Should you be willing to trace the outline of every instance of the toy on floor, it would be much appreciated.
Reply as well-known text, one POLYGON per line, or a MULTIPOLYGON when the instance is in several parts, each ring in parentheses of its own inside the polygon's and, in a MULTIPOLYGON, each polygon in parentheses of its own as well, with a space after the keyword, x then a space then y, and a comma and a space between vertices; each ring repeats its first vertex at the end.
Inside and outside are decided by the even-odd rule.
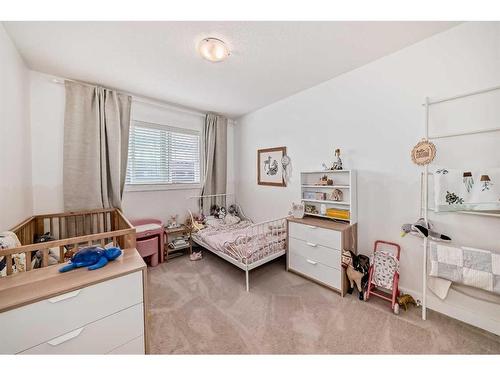
POLYGON ((190 260, 193 261, 201 260, 202 259, 202 255, 201 251, 197 251, 199 252, 193 252, 190 256, 190 260))
POLYGON ((400 295, 402 296, 397 297, 397 302, 399 306, 403 307, 406 312, 408 307, 410 305, 418 306, 417 305, 417 304, 413 297, 411 295, 407 294, 400 295))
POLYGON ((91 246, 82 249, 75 253, 72 257, 69 264, 66 265, 59 269, 59 272, 66 272, 77 268, 84 267, 88 267, 88 270, 95 270, 105 266, 108 262, 116 259, 122 254, 122 250, 118 247, 111 247, 106 249, 96 246, 91 246))
POLYGON ((378 240, 374 243, 374 251, 369 272, 368 283, 365 294, 365 301, 368 301, 370 296, 373 295, 391 302, 391 308, 395 314, 399 314, 399 305, 396 300, 399 295, 399 272, 400 246, 394 243, 378 240), (391 293, 385 293, 377 288, 382 288, 390 291, 391 293), (380 249, 384 245, 393 251, 380 249))
POLYGON ((342 265, 346 270, 346 274, 350 282, 350 286, 346 292, 351 295, 355 284, 357 288, 359 293, 359 299, 362 300, 364 299, 364 291, 366 284, 369 267, 369 258, 363 255, 358 255, 358 256, 349 250, 342 250, 342 265))
POLYGON ((401 236, 403 237, 407 234, 418 235, 416 236, 427 237, 435 241, 451 242, 451 238, 448 236, 437 232, 433 230, 432 231, 433 225, 429 220, 426 225, 424 218, 420 218, 413 224, 404 224, 402 227, 402 231, 401 236))

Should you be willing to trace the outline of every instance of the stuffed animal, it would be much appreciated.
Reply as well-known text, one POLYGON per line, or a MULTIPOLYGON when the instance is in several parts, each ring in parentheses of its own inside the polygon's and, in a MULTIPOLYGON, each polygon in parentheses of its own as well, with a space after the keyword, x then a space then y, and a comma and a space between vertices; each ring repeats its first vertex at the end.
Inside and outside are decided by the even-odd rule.
POLYGON ((226 209, 227 208, 216 205, 212 205, 210 211, 210 215, 218 219, 224 219, 227 213, 226 209))
POLYGON ((363 294, 362 279, 364 275, 360 272, 355 270, 352 266, 348 266, 346 269, 346 273, 348 278, 350 282, 350 286, 348 289, 347 293, 352 294, 353 289, 355 284, 359 292, 359 299, 363 301, 363 294))
POLYGON ((422 237, 427 237, 435 241, 450 242, 451 238, 448 236, 437 232, 433 230, 433 224, 429 221, 425 222, 424 218, 420 218, 413 224, 403 224, 402 229, 401 238, 408 234, 416 235, 422 237))
POLYGON ((330 200, 335 201, 342 201, 343 199, 343 192, 339 189, 334 189, 330 195, 330 200))
MULTIPOLYGON (((43 252, 40 250, 31 253, 32 261, 32 269, 42 268, 43 258, 43 252)), ((42 235, 35 234, 34 239, 34 243, 43 243, 57 240, 49 233, 51 232, 47 232, 42 235)), ((59 256, 51 249, 49 249, 48 256, 48 265, 54 265, 59 263, 59 256)), ((68 258, 69 259, 70 255, 68 258)))
POLYGON ((235 216, 239 216, 238 209, 236 205, 235 204, 231 204, 233 205, 230 205, 227 211, 227 213, 235 216))
POLYGON ((218 216, 219 206, 214 204, 214 205, 211 206, 210 211, 210 216, 218 216))
POLYGON ((227 213, 227 212, 225 207, 220 207, 218 215, 218 218, 223 220, 226 217, 227 213))
POLYGON ((364 299, 364 291, 368 277, 369 262, 369 258, 363 255, 356 256, 352 251, 348 250, 342 250, 342 265, 346 270, 346 274, 350 282, 350 286, 347 291, 351 295, 355 284, 357 288, 359 293, 359 299, 362 300, 364 299))
MULTIPOLYGON (((0 234, 0 249, 5 249, 17 247, 21 246, 21 243, 15 233, 10 231, 6 231, 1 233, 0 234)), ((22 272, 26 270, 26 258, 25 253, 21 253, 17 254, 12 254, 12 269, 13 273, 22 272)), ((0 257, 0 276, 6 276, 6 257, 0 257)))
POLYGON ((95 270, 105 266, 108 262, 114 260, 119 257, 122 253, 121 249, 117 247, 111 247, 106 249, 96 246, 91 246, 82 249, 75 253, 72 257, 70 263, 66 265, 59 269, 59 272, 66 272, 77 268, 84 267, 88 267, 88 270, 95 270))
MULTIPOLYGON (((43 263, 43 252, 40 250, 38 250, 33 257, 32 264, 32 269, 34 269, 41 268, 43 263)), ((59 263, 59 256, 54 253, 51 249, 49 249, 48 256, 48 266, 54 265, 59 263)))
POLYGON ((399 305, 399 306, 403 307, 405 311, 407 311, 408 305, 412 305, 417 306, 417 304, 413 297, 411 295, 407 294, 400 295, 402 296, 397 297, 397 302, 399 305))
POLYGON ((34 243, 40 243, 52 241, 57 240, 52 236, 51 236, 50 232, 47 232, 42 235, 35 234, 34 239, 34 243))

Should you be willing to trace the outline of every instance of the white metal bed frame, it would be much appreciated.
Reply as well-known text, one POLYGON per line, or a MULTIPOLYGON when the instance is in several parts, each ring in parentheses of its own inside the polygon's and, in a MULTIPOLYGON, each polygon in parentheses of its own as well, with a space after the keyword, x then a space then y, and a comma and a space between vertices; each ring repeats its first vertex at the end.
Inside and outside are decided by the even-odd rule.
MULTIPOLYGON (((200 238, 196 236, 192 237, 192 240, 199 245, 239 268, 245 271, 246 291, 249 292, 249 271, 254 269, 285 254, 287 250, 286 235, 287 226, 286 225, 286 217, 253 224, 244 230, 246 234, 237 238, 234 244, 230 244, 226 246, 226 250, 239 259, 237 259, 221 251, 216 250, 200 238), (253 249, 252 254, 258 251, 266 253, 266 249, 270 254, 248 264, 249 259, 238 251, 238 246, 247 246, 250 241, 253 247, 260 246, 260 242, 255 243, 254 239, 271 234, 272 241, 266 241, 264 247, 260 249, 253 249), (280 241, 285 241, 282 250, 274 251, 276 246, 280 246, 280 241), (279 236, 283 230, 283 240, 279 236)), ((197 199, 225 197, 233 194, 213 194, 215 195, 195 196, 190 197, 187 199, 197 199)))
MULTIPOLYGON (((500 89, 500 85, 492 87, 469 92, 449 97, 433 100, 432 102, 427 96, 423 104, 425 111, 425 140, 436 140, 446 138, 464 136, 487 133, 500 132, 500 127, 485 129, 429 136, 429 110, 430 106, 463 98, 495 91, 500 89)), ((424 237, 423 265, 422 282, 423 282, 422 293, 422 319, 426 321, 427 313, 427 255, 429 244, 429 239, 424 237)), ((429 203, 428 199, 429 179, 429 164, 424 166, 422 190, 421 193, 421 209, 425 222, 428 222, 429 203)), ((462 213, 486 216, 500 217, 500 213, 461 211, 456 213, 462 213)))

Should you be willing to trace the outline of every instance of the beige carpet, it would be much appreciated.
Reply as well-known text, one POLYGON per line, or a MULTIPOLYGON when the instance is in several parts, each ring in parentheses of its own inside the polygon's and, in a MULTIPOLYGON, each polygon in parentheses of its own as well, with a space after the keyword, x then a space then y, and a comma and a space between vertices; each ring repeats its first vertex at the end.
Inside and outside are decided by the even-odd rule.
POLYGON ((475 328, 432 311, 425 322, 420 319, 420 310, 415 308, 398 316, 393 315, 386 303, 376 298, 365 303, 352 296, 341 298, 338 294, 291 273, 286 272, 283 258, 258 268, 250 273, 250 294, 244 291, 244 272, 212 254, 204 251, 204 259, 192 263, 186 255, 148 270, 150 311, 149 328, 151 353, 176 354, 226 354, 331 353, 464 353, 500 353, 500 337, 475 328))

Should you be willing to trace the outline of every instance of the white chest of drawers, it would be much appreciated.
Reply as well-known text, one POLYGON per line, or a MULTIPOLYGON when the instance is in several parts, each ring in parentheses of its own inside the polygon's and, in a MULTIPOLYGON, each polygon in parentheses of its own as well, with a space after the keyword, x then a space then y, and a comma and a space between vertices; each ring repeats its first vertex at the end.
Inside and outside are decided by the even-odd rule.
POLYGON ((146 350, 144 283, 146 266, 135 249, 125 250, 124 255, 100 270, 92 271, 80 269, 63 274, 58 274, 59 265, 16 275, 0 280, 0 325, 2 329, 0 344, 0 354, 98 354, 115 353, 144 354, 146 350))
POLYGON ((344 271, 341 265, 341 249, 349 249, 356 252, 356 224, 337 223, 327 219, 305 218, 301 219, 289 218, 288 223, 288 247, 287 266, 288 270, 301 275, 325 286, 340 292, 343 297, 347 288, 344 271))

